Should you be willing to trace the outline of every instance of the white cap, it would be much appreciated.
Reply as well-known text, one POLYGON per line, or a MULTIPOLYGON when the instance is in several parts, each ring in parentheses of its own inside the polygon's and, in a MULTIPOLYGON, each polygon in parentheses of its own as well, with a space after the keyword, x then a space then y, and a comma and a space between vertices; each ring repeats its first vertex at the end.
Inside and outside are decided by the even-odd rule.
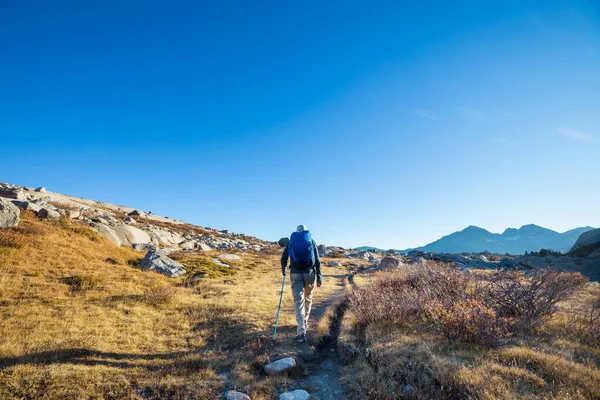
POLYGON ((306 231, 307 230, 305 226, 303 225, 298 225, 297 227, 297 231, 300 232, 306 231))

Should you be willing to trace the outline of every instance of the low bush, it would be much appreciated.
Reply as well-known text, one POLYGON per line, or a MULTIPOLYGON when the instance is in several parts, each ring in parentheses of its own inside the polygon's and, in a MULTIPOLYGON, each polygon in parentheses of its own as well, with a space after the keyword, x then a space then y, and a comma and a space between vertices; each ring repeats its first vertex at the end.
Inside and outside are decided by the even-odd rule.
POLYGON ((470 299, 456 301, 450 304, 445 304, 440 301, 433 301, 427 305, 427 310, 436 329, 441 332, 450 339, 459 339, 468 342, 476 343, 484 346, 491 347, 504 344, 511 335, 511 329, 513 322, 510 318, 506 318, 498 317, 496 311, 486 305, 480 300, 472 298, 470 299))
POLYGON ((349 299, 351 310, 356 315, 357 327, 362 330, 374 323, 391 324, 401 326, 410 323, 424 330, 432 328, 450 338, 476 343, 489 347, 503 344, 516 333, 531 333, 551 318, 558 309, 557 303, 565 300, 586 283, 587 279, 577 273, 542 270, 526 274, 516 271, 501 271, 488 275, 470 274, 444 264, 430 263, 419 267, 408 267, 401 271, 383 273, 369 286, 355 289, 349 299))
POLYGON ((89 290, 96 289, 100 287, 100 281, 94 277, 87 275, 78 275, 62 278, 60 281, 65 284, 69 285, 71 293, 82 292, 89 290))
POLYGON ((148 303, 156 307, 172 303, 174 301, 176 293, 176 288, 171 286, 163 285, 158 285, 145 289, 143 296, 143 300, 148 303))
POLYGON ((591 345, 596 345, 600 344, 600 295, 573 306, 568 311, 568 325, 574 334, 584 343, 591 345))
POLYGON ((381 286, 374 290, 368 287, 355 290, 350 298, 350 306, 357 317, 358 323, 361 328, 366 328, 370 323, 380 322, 401 325, 411 322, 418 317, 422 310, 421 302, 415 292, 405 288, 399 288, 392 286, 381 286))
POLYGON ((578 273, 549 270, 536 270, 526 275, 517 271, 500 271, 491 276, 488 287, 484 294, 485 302, 497 311, 498 315, 505 318, 510 318, 514 320, 514 329, 519 332, 531 333, 552 317, 558 309, 557 303, 565 300, 571 296, 575 290, 580 288, 588 281, 585 277, 578 273))

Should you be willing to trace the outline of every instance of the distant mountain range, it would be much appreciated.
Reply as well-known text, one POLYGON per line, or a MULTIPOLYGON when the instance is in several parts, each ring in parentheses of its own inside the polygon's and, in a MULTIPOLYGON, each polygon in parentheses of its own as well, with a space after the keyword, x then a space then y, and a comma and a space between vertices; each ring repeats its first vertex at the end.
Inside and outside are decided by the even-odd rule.
MULTIPOLYGON (((589 227, 576 228, 562 233, 531 224, 518 229, 512 228, 506 229, 502 234, 492 233, 482 228, 470 226, 461 231, 453 233, 422 247, 398 251, 405 252, 412 250, 417 250, 429 252, 444 253, 482 252, 518 254, 543 249, 550 249, 555 251, 568 252, 581 234, 595 228, 589 227)), ((377 250, 386 251, 374 247, 364 246, 357 250, 377 250)))

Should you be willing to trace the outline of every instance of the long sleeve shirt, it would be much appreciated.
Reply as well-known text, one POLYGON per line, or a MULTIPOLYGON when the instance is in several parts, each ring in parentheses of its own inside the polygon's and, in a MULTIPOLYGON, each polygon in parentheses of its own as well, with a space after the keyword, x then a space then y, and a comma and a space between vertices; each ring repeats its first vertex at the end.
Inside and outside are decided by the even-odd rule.
MULTIPOLYGON (((317 281, 322 281, 321 264, 316 243, 312 241, 315 261, 315 265, 314 265, 317 281)), ((281 258, 281 262, 282 272, 285 276, 289 255, 289 242, 285 248, 281 258)), ((290 267, 290 271, 293 273, 298 273, 303 271, 297 269, 292 260, 290 267)))

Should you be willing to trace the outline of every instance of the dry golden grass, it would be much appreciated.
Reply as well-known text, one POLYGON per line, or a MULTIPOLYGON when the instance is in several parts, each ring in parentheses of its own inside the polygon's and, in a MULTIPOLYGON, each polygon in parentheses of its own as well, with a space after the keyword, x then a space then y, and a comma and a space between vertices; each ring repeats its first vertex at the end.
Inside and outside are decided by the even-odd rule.
MULTIPOLYGON (((185 285, 185 278, 171 279, 152 272, 139 271, 135 266, 143 254, 128 248, 116 246, 86 227, 63 219, 54 222, 38 220, 32 213, 24 213, 19 228, 0 230, 0 381, 0 398, 35 398, 58 399, 95 398, 191 398, 206 399, 221 398, 224 388, 236 387, 252 394, 253 399, 271 398, 277 389, 289 385, 289 378, 266 378, 260 372, 263 362, 294 353, 295 321, 289 283, 284 296, 277 343, 271 337, 282 279, 278 253, 267 255, 238 253, 244 261, 233 263, 228 271, 213 268, 210 261, 218 252, 179 257, 191 272, 205 272, 212 276, 192 286, 185 285), (228 381, 218 374, 229 371, 231 375, 228 381)), ((324 267, 325 282, 314 296, 316 308, 324 308, 330 298, 343 292, 346 269, 324 267)))

